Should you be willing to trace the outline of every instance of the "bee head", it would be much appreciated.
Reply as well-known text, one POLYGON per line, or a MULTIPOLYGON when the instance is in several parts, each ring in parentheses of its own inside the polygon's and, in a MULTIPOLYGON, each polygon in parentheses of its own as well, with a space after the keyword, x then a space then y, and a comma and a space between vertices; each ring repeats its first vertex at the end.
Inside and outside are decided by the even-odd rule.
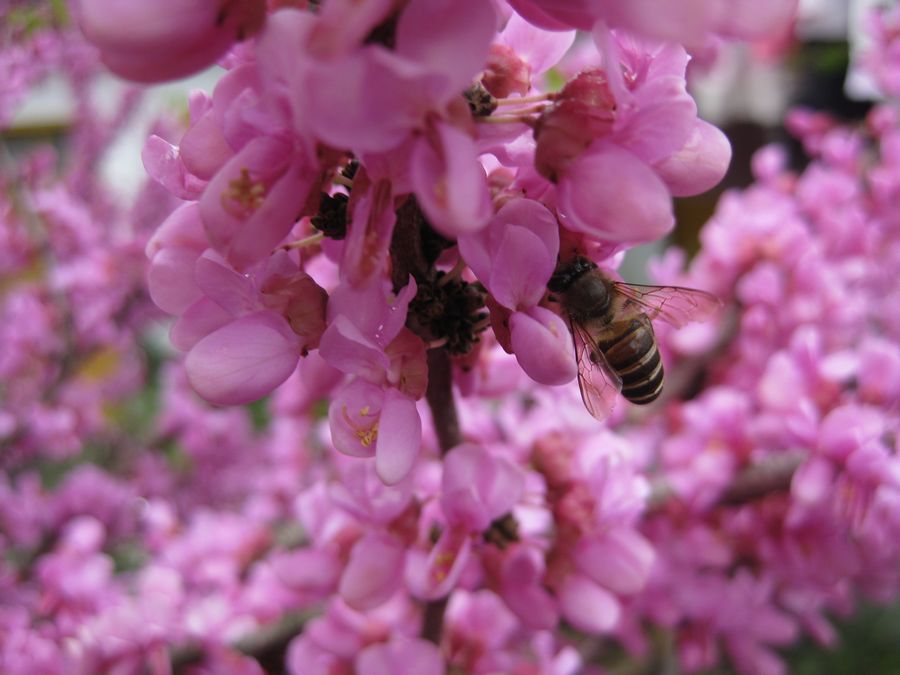
POLYGON ((584 257, 578 256, 564 263, 560 262, 547 284, 548 290, 555 293, 564 293, 569 290, 576 280, 597 267, 595 263, 584 257))

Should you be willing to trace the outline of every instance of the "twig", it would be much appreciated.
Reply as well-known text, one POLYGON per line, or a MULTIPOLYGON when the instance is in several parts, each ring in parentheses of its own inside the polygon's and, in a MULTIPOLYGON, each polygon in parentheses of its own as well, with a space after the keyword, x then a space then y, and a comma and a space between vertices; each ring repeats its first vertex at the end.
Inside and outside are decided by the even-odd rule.
POLYGON ((452 369, 450 359, 446 349, 441 348, 429 350, 427 354, 428 372, 428 383, 426 393, 426 399, 432 414, 435 430, 438 437, 441 455, 445 455, 449 450, 463 442, 452 390, 452 369))
MULTIPOLYGON (((426 399, 429 405, 442 456, 463 441, 452 391, 452 368, 448 352, 443 348, 429 350, 427 354, 428 370, 428 383, 426 393, 426 399)), ((422 637, 436 644, 440 644, 442 634, 444 615, 448 600, 447 596, 427 603, 424 610, 422 632, 422 637)))
MULTIPOLYGON (((231 643, 231 648, 261 662, 283 663, 283 656, 290 641, 301 632, 306 622, 316 615, 315 610, 305 609, 285 614, 278 620, 263 626, 231 643)), ((202 644, 195 642, 188 642, 174 647, 170 653, 170 660, 174 674, 186 672, 187 667, 202 662, 205 653, 202 644)))
POLYGON ((444 597, 427 603, 425 607, 423 617, 422 638, 439 646, 443 632, 443 625, 445 612, 448 602, 449 595, 444 597))
MULTIPOLYGON (((756 464, 748 466, 738 473, 732 482, 720 495, 711 508, 727 506, 735 506, 752 502, 771 494, 788 491, 794 474, 806 457, 802 452, 787 452, 781 455, 771 457, 756 464)), ((677 495, 669 485, 661 480, 653 484, 647 508, 648 513, 660 511, 673 499, 677 499, 677 495)))
POLYGON ((759 499, 771 493, 782 492, 789 490, 794 473, 804 461, 804 454, 799 452, 791 452, 769 458, 764 461, 746 468, 740 473, 732 483, 720 496, 717 505, 728 506, 743 504, 759 499))

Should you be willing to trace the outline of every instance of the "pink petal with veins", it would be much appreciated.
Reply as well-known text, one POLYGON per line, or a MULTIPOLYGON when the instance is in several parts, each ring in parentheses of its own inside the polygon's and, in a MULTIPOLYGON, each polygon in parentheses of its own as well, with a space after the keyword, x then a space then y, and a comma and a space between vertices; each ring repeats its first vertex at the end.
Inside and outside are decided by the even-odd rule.
POLYGON ((250 402, 266 395, 290 376, 296 366, 299 357, 296 339, 283 317, 271 311, 263 311, 237 320, 220 328, 198 342, 188 354, 185 362, 188 379, 196 391, 208 401, 223 405, 232 405, 250 402))
POLYGON ((170 332, 170 339, 175 347, 186 352, 207 335, 233 321, 234 316, 226 311, 219 305, 209 298, 203 297, 188 308, 184 313, 173 325, 170 332))
POLYGON ((500 304, 512 310, 525 309, 537 304, 546 291, 546 285, 556 265, 556 253, 548 251, 541 240, 534 234, 523 227, 509 226, 504 229, 502 240, 495 253, 490 276, 485 283, 489 291, 500 304))
POLYGON ((671 197, 665 184, 648 165, 626 150, 610 144, 595 143, 590 150, 570 165, 559 182, 557 195, 562 224, 569 229, 608 241, 633 243, 646 242, 661 238, 672 229, 674 222, 671 197))
POLYGON ((306 169, 306 158, 282 138, 263 136, 252 140, 227 162, 209 183, 200 200, 200 211, 211 242, 236 268, 241 269, 267 256, 279 244, 292 228, 312 186, 312 177, 306 169))
POLYGON ((424 120, 433 91, 442 89, 443 83, 440 76, 424 72, 421 67, 377 45, 370 45, 354 51, 336 61, 310 63, 301 81, 291 89, 292 103, 317 138, 333 147, 350 149, 357 153, 384 152, 401 144, 424 120), (424 91, 430 92, 427 98, 421 96, 424 91), (316 92, 316 96, 308 96, 311 91, 316 92))
POLYGON ((205 114, 186 131, 180 142, 180 150, 183 163, 187 170, 192 174, 203 180, 210 180, 221 167, 234 155, 234 151, 225 138, 219 121, 214 113, 210 111, 205 114))
MULTIPOLYGON (((548 279, 555 265, 559 249, 559 229, 556 219, 550 211, 538 201, 522 198, 509 200, 499 209, 486 228, 477 232, 460 236, 458 240, 459 247, 464 259, 481 282, 488 284, 496 265, 497 256, 503 255, 504 244, 503 240, 509 228, 516 227, 525 229, 540 241, 542 250, 533 257, 540 266, 540 275, 549 266, 548 279)), ((545 286, 547 279, 543 279, 540 284, 545 286)))
POLYGON ((624 115, 623 125, 616 127, 615 139, 617 143, 647 163, 658 162, 680 149, 690 137, 697 119, 697 109, 694 100, 686 91, 686 83, 683 74, 652 78, 635 92, 633 103, 637 110, 632 115, 624 115))
POLYGON ((143 165, 149 176, 155 180, 174 196, 181 199, 190 200, 197 199, 204 190, 206 183, 188 172, 181 158, 179 149, 156 135, 151 135, 144 144, 141 155, 143 165))
POLYGON ((331 321, 342 315, 356 327, 360 333, 373 341, 382 348, 386 348, 391 341, 397 336, 405 325, 409 303, 416 294, 417 288, 414 278, 410 276, 407 284, 395 295, 390 289, 390 284, 376 279, 362 287, 356 288, 342 284, 331 293, 327 308, 327 318, 331 321))
POLYGON ((162 249, 170 246, 194 249, 198 255, 209 246, 196 202, 191 202, 180 206, 171 213, 159 227, 147 243, 145 250, 146 256, 151 259, 162 249))
POLYGON ((540 30, 517 14, 512 14, 499 37, 499 42, 512 47, 519 56, 529 64, 532 75, 538 75, 548 70, 559 62, 573 44, 576 36, 576 31, 552 31, 540 30))
POLYGON ((705 121, 697 119, 690 136, 683 147, 652 167, 666 184, 673 196, 688 196, 698 194, 710 189, 720 182, 727 170, 731 160, 731 149, 730 142, 721 130, 705 121))
POLYGON ((197 259, 194 269, 194 278, 197 284, 204 294, 233 316, 239 316, 250 313, 259 309, 258 293, 249 279, 233 269, 216 253, 212 251, 207 251, 197 259))
POLYGON ((376 343, 363 333, 344 315, 339 315, 326 329, 320 341, 319 350, 322 357, 329 365, 348 374, 358 375, 374 383, 380 383, 384 380, 386 371, 390 364, 389 358, 376 343))

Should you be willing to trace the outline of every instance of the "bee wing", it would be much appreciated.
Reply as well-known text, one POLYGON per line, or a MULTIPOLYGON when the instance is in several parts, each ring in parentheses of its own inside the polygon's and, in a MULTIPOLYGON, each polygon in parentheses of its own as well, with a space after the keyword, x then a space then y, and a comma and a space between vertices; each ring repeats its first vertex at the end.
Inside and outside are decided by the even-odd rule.
POLYGON ((630 305, 637 305, 652 319, 659 318, 676 327, 680 327, 692 321, 705 321, 723 304, 716 296, 704 291, 684 287, 666 286, 637 285, 620 282, 613 282, 616 291, 627 298, 626 308, 630 305))
POLYGON ((584 327, 576 322, 570 320, 575 347, 578 381, 584 405, 593 417, 601 421, 605 420, 612 411, 622 387, 622 382, 618 375, 612 370, 601 351, 597 347, 595 341, 584 327))

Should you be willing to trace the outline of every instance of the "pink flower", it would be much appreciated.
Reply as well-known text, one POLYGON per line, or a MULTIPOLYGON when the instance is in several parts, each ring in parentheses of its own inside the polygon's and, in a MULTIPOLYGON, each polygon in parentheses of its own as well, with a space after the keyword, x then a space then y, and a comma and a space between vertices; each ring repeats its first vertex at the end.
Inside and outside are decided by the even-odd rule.
POLYGON ((536 127, 536 165, 541 174, 558 184, 557 206, 563 226, 606 241, 635 243, 662 237, 674 224, 670 195, 696 194, 714 185, 723 176, 731 156, 728 142, 720 132, 696 118, 696 106, 686 91, 684 76, 687 57, 683 49, 674 45, 643 43, 598 25, 594 36, 605 62, 604 68, 593 68, 578 74, 564 87, 550 107, 541 114, 536 127))
MULTIPOLYGON (((459 238, 460 251, 472 270, 501 306, 513 312, 501 321, 508 322, 510 333, 509 347, 526 373, 543 384, 563 384, 575 377, 575 363, 572 357, 570 332, 561 318, 546 308, 537 306, 546 292, 546 285, 556 266, 559 243, 558 225, 552 214, 538 202, 526 199, 512 199, 502 206, 486 228, 480 232, 459 238)), ((496 324, 501 313, 497 311, 493 320, 496 324)))
POLYGON ((564 27, 590 30, 599 21, 636 32, 651 38, 679 42, 692 46, 700 45, 713 34, 748 39, 764 37, 785 27, 793 17, 796 10, 796 1, 767 0, 761 4, 740 0, 731 3, 724 0, 696 0, 676 5, 663 0, 636 0, 632 2, 620 2, 616 0, 579 0, 561 3, 550 0, 510 0, 510 4, 525 18, 536 25, 549 30, 559 30, 564 27))
POLYGON ((265 20, 265 5, 254 0, 229 0, 223 3, 211 3, 201 1, 156 3, 149 5, 128 0, 105 1, 101 0, 79 0, 76 6, 79 23, 87 38, 100 49, 103 62, 117 75, 140 82, 154 82, 186 76, 213 64, 237 40, 243 40, 259 30, 265 20))
POLYGON ((375 644, 362 651, 356 659, 356 668, 359 675, 379 675, 383 673, 396 673, 396 675, 443 675, 444 667, 438 648, 433 644, 421 639, 394 639, 387 643, 375 644))
POLYGON ((896 66, 898 57, 900 53, 900 40, 897 36, 900 23, 900 11, 895 7, 873 7, 866 17, 868 32, 872 38, 872 42, 863 56, 862 62, 866 69, 873 75, 886 96, 896 96, 900 91, 900 75, 896 66))
POLYGON ((408 304, 417 291, 413 278, 395 299, 390 300, 383 285, 376 281, 360 291, 342 286, 332 294, 328 311, 334 318, 322 337, 320 352, 328 363, 346 373, 359 376, 337 394, 329 409, 329 421, 335 448, 350 455, 376 458, 376 470, 384 482, 391 484, 401 481, 413 468, 421 440, 421 422, 414 402, 425 393, 426 375, 424 344, 403 326, 408 304))
POLYGON ((384 389, 357 378, 336 394, 329 408, 329 422, 335 449, 352 456, 376 457, 376 469, 382 481, 390 486, 403 480, 413 468, 420 449, 421 439, 421 421, 413 399, 392 388, 384 389))
POLYGON ((441 505, 445 516, 451 524, 463 526, 471 531, 479 532, 485 530, 493 520, 507 513, 520 498, 524 485, 522 474, 510 461, 493 455, 479 445, 463 444, 452 449, 444 458, 441 505))
MULTIPOLYGON (((185 364, 193 387, 206 399, 223 405, 254 400, 268 393, 291 375, 300 356, 317 346, 324 327, 324 291, 297 269, 284 252, 272 257, 265 267, 257 266, 251 276, 240 275, 215 254, 208 251, 193 261, 193 279, 173 291, 173 299, 184 293, 189 296, 167 304, 171 309, 180 309, 186 302, 193 300, 173 327, 172 338, 177 346, 190 352, 185 364)), ((183 248, 184 254, 176 261, 187 266, 193 253, 183 248)), ((163 248, 154 258, 153 270, 167 249, 163 248)), ((160 276, 161 284, 169 283, 163 267, 160 276)))
POLYGON ((317 166, 303 149, 295 147, 284 139, 262 136, 249 142, 230 159, 224 165, 209 182, 199 202, 201 216, 212 246, 223 255, 238 269, 244 269, 268 256, 286 236, 293 226, 300 211, 316 188, 317 166))
POLYGON ((499 593, 508 607, 515 613, 524 626, 534 630, 549 630, 555 627, 559 620, 559 609, 556 601, 543 583, 545 568, 543 557, 533 548, 520 544, 509 547, 500 558, 500 564, 498 572, 499 593))

